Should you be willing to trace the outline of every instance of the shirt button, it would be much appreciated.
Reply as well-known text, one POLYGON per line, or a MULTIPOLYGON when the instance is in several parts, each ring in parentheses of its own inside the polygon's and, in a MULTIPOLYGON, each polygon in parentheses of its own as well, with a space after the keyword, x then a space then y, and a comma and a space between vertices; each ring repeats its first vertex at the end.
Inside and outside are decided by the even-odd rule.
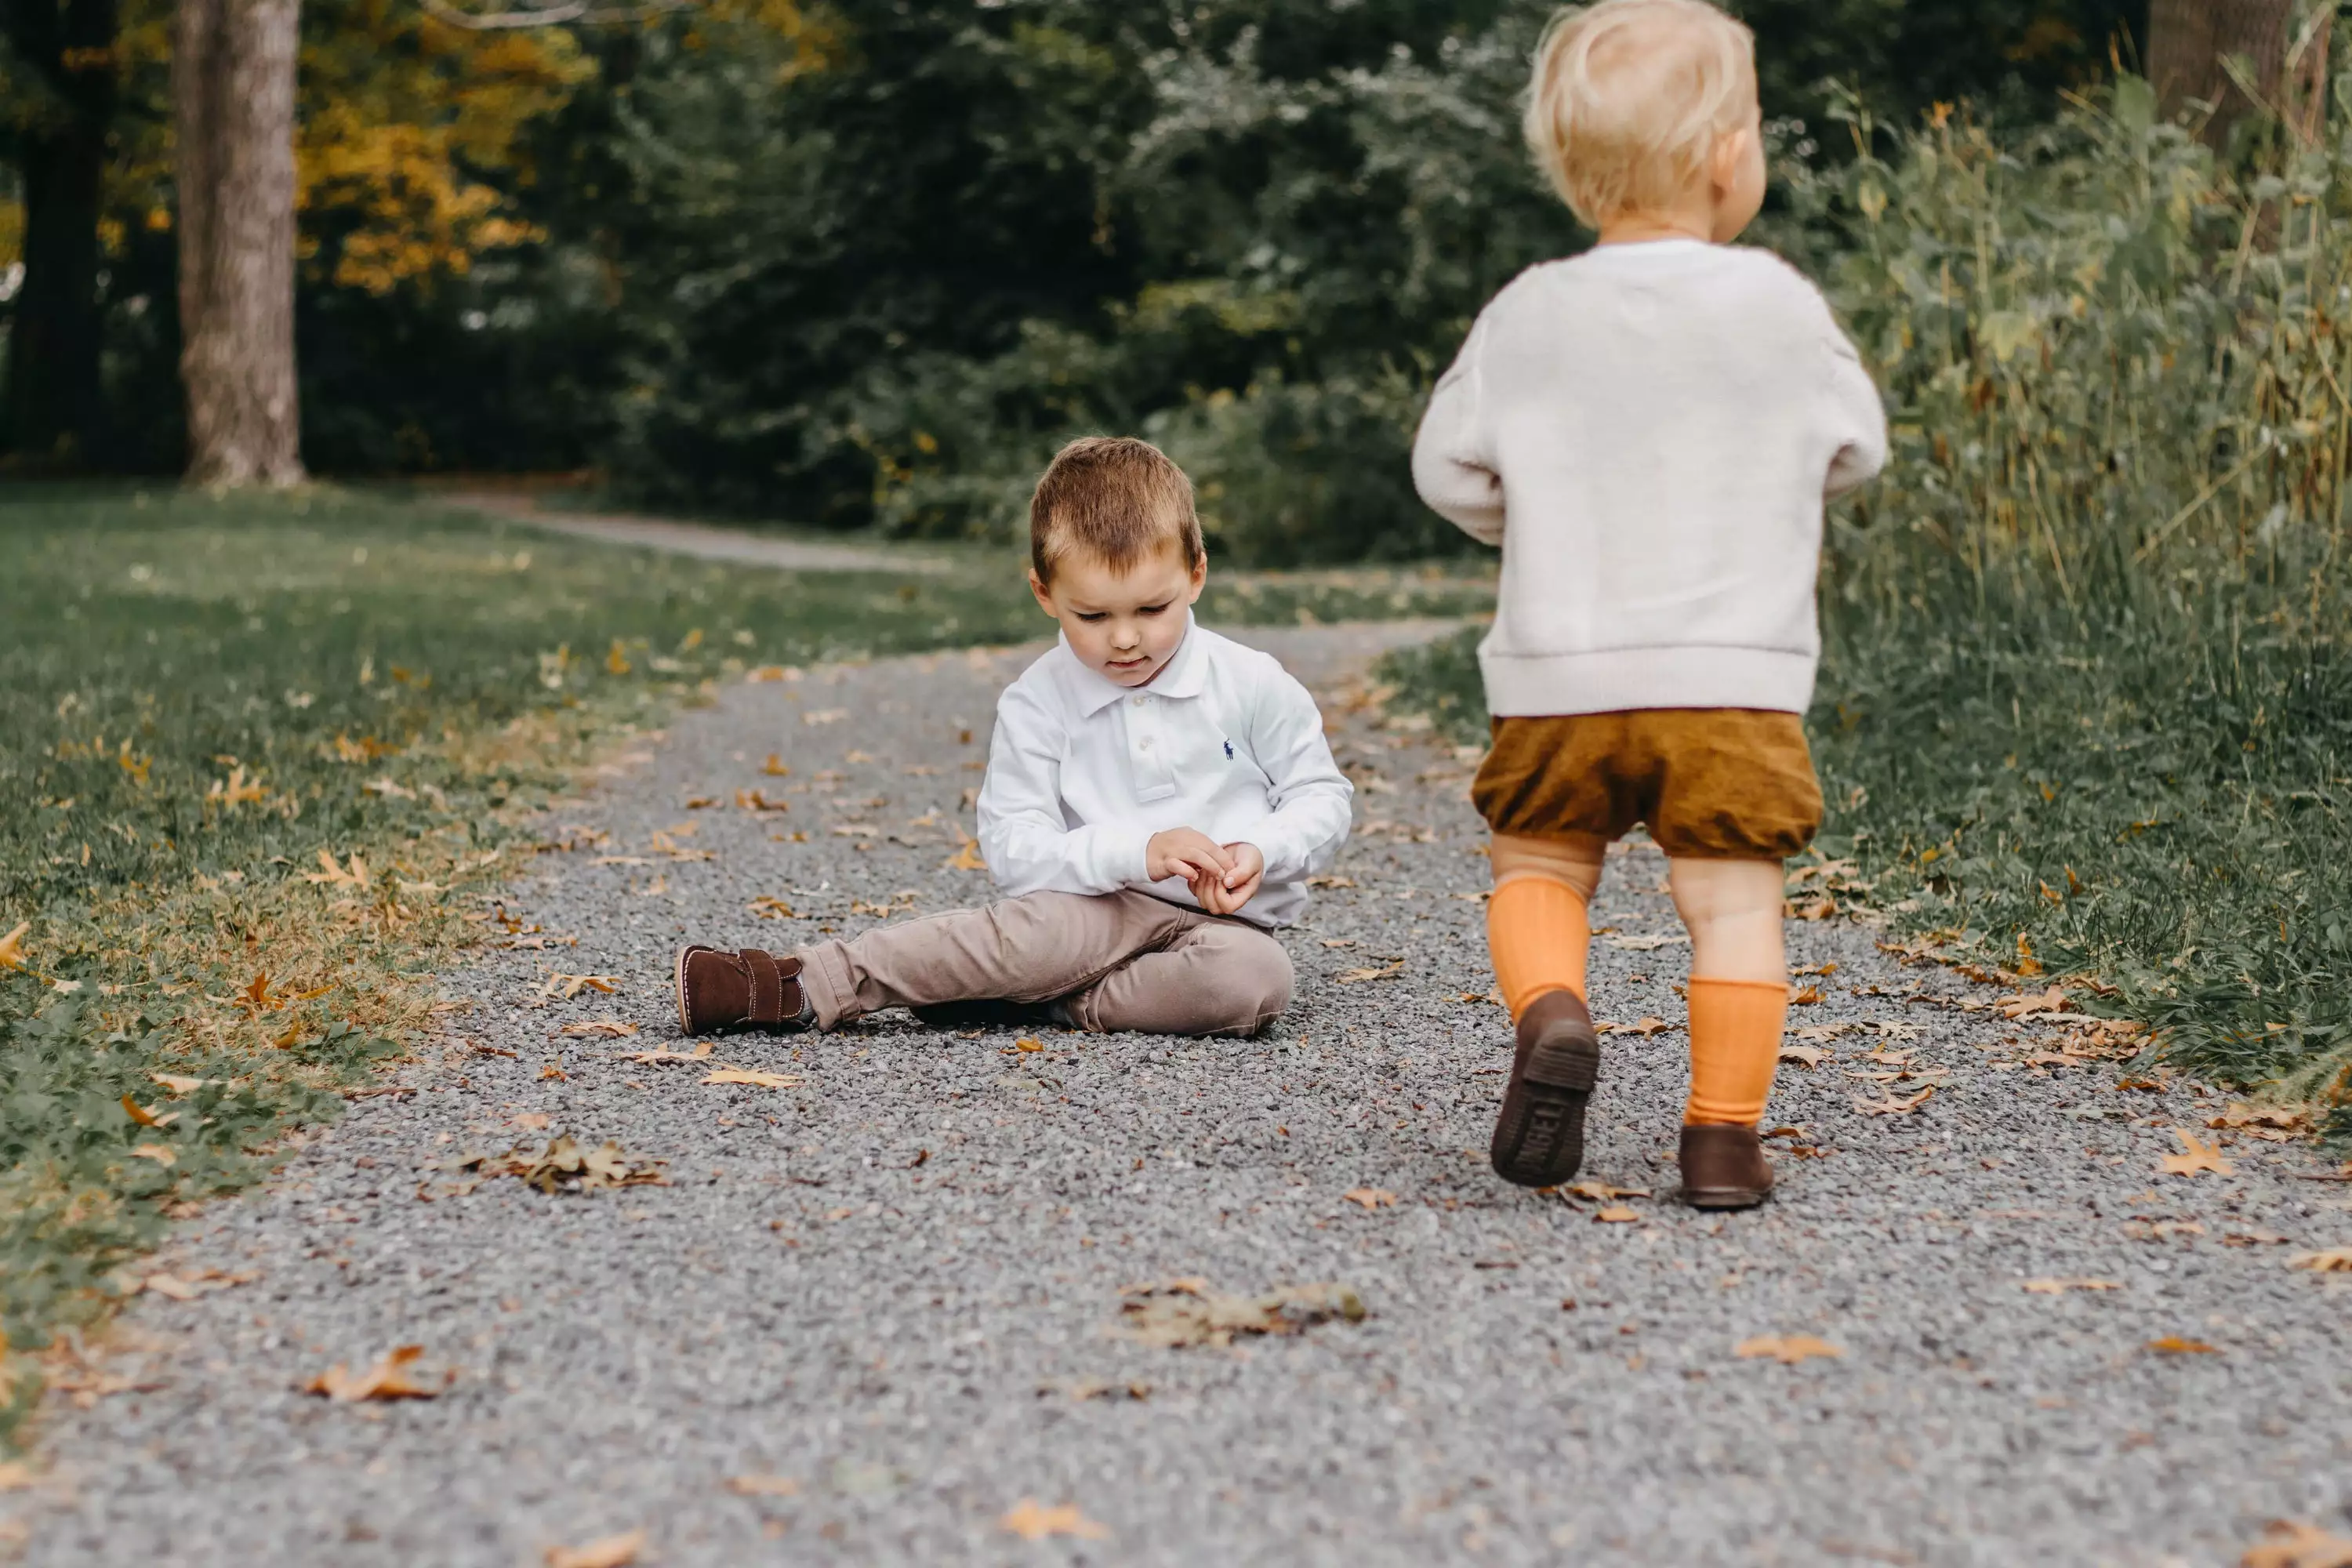
POLYGON ((1145 706, 1147 702, 1147 698, 1139 694, 1131 700, 1133 704, 1138 707, 1145 706))
POLYGON ((1139 743, 1140 750, 1149 751, 1151 747, 1153 742, 1151 738, 1147 736, 1141 739, 1139 743))

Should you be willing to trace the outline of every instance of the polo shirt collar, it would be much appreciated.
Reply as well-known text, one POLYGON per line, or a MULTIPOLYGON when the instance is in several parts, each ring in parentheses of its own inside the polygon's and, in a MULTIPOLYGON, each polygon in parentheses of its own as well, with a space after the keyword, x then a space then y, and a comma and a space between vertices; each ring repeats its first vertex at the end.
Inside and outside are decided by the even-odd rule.
POLYGON ((1192 613, 1187 608, 1185 635, 1174 655, 1150 685, 1139 688, 1123 687, 1083 664, 1070 648, 1066 634, 1059 642, 1066 661, 1067 689, 1080 715, 1089 717, 1123 699, 1135 696, 1152 695, 1173 700, 1198 697, 1205 688, 1208 676, 1208 659, 1192 613))

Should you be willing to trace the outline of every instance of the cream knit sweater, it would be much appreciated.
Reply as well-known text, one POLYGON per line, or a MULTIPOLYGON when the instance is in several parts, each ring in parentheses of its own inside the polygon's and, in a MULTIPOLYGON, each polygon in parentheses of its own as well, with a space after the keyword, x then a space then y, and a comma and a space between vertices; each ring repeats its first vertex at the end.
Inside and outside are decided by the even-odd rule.
POLYGON ((1876 475, 1886 458, 1885 417, 1874 385, 1818 290, 1790 266, 1765 251, 1671 240, 1602 248, 1526 271, 1486 306, 1426 409, 1412 457, 1415 484, 1430 507, 1503 553, 1497 615, 1480 653, 1490 710, 1498 716, 1566 714, 1654 708, 1727 707, 1803 712, 1810 703, 1820 649, 1815 595, 1824 501, 1876 475))

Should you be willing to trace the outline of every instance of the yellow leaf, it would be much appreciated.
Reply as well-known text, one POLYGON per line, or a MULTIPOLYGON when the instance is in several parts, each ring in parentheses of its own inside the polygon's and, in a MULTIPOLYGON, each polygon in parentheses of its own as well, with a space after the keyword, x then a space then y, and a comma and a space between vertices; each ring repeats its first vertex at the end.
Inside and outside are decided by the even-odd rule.
POLYGON ((1024 1498, 1000 1520, 1001 1528, 1033 1542, 1051 1536, 1066 1536, 1089 1540, 1105 1540, 1112 1534, 1108 1528, 1085 1517, 1075 1504, 1066 1504, 1051 1509, 1045 1508, 1033 1498, 1024 1498))
POLYGON ((339 865, 332 852, 323 848, 317 855, 323 870, 315 873, 302 872, 303 879, 315 885, 347 886, 364 890, 370 886, 370 874, 357 850, 352 854, 348 869, 339 865))
POLYGON ((303 1392, 321 1395, 339 1402, 437 1397, 437 1391, 412 1383, 405 1370, 423 1353, 421 1345, 396 1346, 363 1373, 354 1374, 339 1363, 304 1386, 303 1392))
POLYGON ((771 896, 762 896, 752 901, 749 907, 751 912, 757 918, 764 920, 791 919, 798 918, 794 910, 783 900, 771 896))
POLYGON ((1397 1205, 1398 1198, 1394 1193, 1382 1189, 1369 1187, 1360 1187, 1349 1190, 1342 1194, 1344 1200, 1355 1203, 1368 1210, 1397 1205))
POLYGON ((2288 1266, 2294 1268, 2320 1272, 2352 1272, 2352 1247, 2339 1247, 2299 1254, 2290 1258, 2288 1266))
POLYGON ((2074 1290, 2115 1290, 2122 1288, 2118 1282, 2097 1279, 2038 1279, 2024 1281, 2021 1289, 2030 1293, 2058 1295, 2074 1290))
POLYGON ((1782 1046, 1779 1053, 1779 1059, 1785 1062, 1796 1062, 1809 1068, 1817 1067, 1830 1053, 1821 1047, 1812 1046, 1782 1046))
POLYGON ((978 841, 966 834, 959 824, 954 828, 959 843, 958 850, 942 863, 944 868, 965 871, 985 871, 988 866, 980 852, 978 841))
POLYGON ((558 973, 551 975, 539 993, 542 997, 553 995, 560 991, 562 998, 567 1000, 576 996, 584 989, 605 994, 618 994, 619 977, 607 975, 558 973))
POLYGON ((2175 1335, 2168 1335, 2147 1342, 2146 1348, 2159 1354, 2175 1355, 2221 1353, 2218 1347, 2203 1342, 2175 1335))
POLYGON ((1785 1364, 1795 1364, 1812 1358, 1840 1358, 1844 1354, 1843 1350, 1814 1336, 1804 1334, 1759 1336, 1743 1342, 1736 1348, 1735 1354, 1741 1359, 1774 1359, 1785 1364))
POLYGON ((1040 1052, 1045 1049, 1043 1042, 1035 1037, 1024 1037, 1016 1039, 1014 1043, 1016 1050, 1031 1053, 1040 1052))
POLYGON ((604 661, 605 667, 610 674, 619 676, 629 674, 632 668, 620 639, 614 638, 611 643, 604 661))
POLYGON ((2159 1163, 2163 1173, 2193 1176, 2204 1172, 2226 1177, 2234 1173, 2234 1163, 2221 1155, 2219 1142, 2209 1142, 2200 1140, 2185 1129, 2175 1127, 2172 1131, 2184 1147, 2184 1153, 2161 1156, 2159 1163))
POLYGON ((132 1156, 150 1160, 165 1168, 171 1167, 176 1163, 176 1154, 169 1147, 153 1143, 142 1143, 134 1146, 130 1152, 132 1156))
POLYGON ((779 753, 769 753, 765 758, 761 771, 764 775, 779 777, 789 776, 792 771, 789 765, 783 763, 779 753))
POLYGON ((1572 1184, 1564 1190, 1572 1195, 1595 1202, 1607 1203, 1622 1197, 1633 1196, 1646 1197, 1651 1195, 1651 1189, 1620 1187, 1605 1183, 1589 1179, 1572 1184))
POLYGON ((545 1556, 546 1568, 625 1568, 635 1561, 646 1543, 646 1533, 641 1530, 597 1539, 577 1547, 556 1546, 548 1548, 545 1556))
POLYGON ((1594 1213, 1593 1218, 1595 1223, 1622 1224, 1638 1222, 1640 1218, 1638 1211, 1625 1205, 1611 1205, 1601 1208, 1594 1213))
POLYGON ((175 1095, 192 1092, 203 1087, 208 1080, 177 1075, 156 1072, 149 1074, 152 1079, 175 1095))
POLYGON ((549 1080, 568 1081, 568 1074, 559 1066, 551 1062, 544 1064, 539 1077, 540 1080, 549 1080))
POLYGON ((2053 985, 2042 994, 2022 994, 2000 999, 1996 1005, 2002 1015, 2012 1021, 2037 1013, 2066 1011, 2066 996, 2063 988, 2053 985))
POLYGON ((2276 1521, 2267 1526, 2263 1542, 2251 1548, 2242 1556, 2239 1568, 2352 1568, 2352 1540, 2299 1521, 2276 1521))
POLYGON ((739 1085, 767 1088, 780 1088, 794 1086, 802 1081, 799 1077, 763 1071, 721 1067, 706 1076, 701 1082, 707 1085, 739 1085))
POLYGON ((705 1039, 697 1045, 692 1053, 674 1052, 663 1049, 628 1053, 622 1058, 640 1065, 650 1065, 673 1062, 687 1063, 704 1061, 713 1053, 713 1043, 705 1039))
POLYGON ((1790 996, 1791 1005, 1809 1005, 1820 1004, 1825 999, 1825 994, 1819 985, 1809 984, 1798 990, 1790 996))
POLYGON ((15 928, 0 938, 0 969, 23 970, 27 962, 22 949, 22 941, 29 930, 29 921, 20 921, 15 928))

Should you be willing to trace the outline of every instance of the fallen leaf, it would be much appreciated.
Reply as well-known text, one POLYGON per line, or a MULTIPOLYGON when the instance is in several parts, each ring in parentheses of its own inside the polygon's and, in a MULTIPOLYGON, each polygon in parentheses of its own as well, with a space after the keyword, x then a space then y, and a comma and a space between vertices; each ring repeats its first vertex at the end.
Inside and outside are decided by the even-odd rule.
POLYGON ((988 868, 981 853, 978 841, 966 834, 960 824, 954 826, 960 847, 942 862, 943 868, 963 871, 985 871, 988 868))
POLYGON ((641 1065, 656 1065, 668 1063, 690 1064, 707 1060, 713 1054, 713 1042, 706 1040, 698 1044, 691 1052, 674 1052, 665 1048, 625 1054, 623 1059, 641 1065))
POLYGON ((843 709, 829 709, 804 712, 802 716, 802 722, 807 726, 819 726, 837 722, 848 717, 847 710, 843 709))
POLYGON ((562 999, 572 999, 586 989, 604 994, 617 994, 620 988, 619 977, 609 975, 559 973, 551 975, 538 993, 542 997, 552 996, 560 991, 562 999))
POLYGON ((639 1026, 613 1019, 600 1019, 576 1022, 564 1025, 560 1032, 562 1036, 575 1037, 626 1037, 635 1036, 639 1031, 639 1026))
POLYGON ((156 1273, 137 1280, 131 1289, 152 1292, 177 1301, 192 1300, 201 1295, 251 1282, 260 1276, 251 1272, 228 1273, 214 1268, 203 1268, 184 1277, 169 1273, 156 1273))
POLYGON ((1937 1092, 1937 1085, 1929 1085, 1906 1098, 1886 1093, 1875 1100, 1856 1097, 1852 1102, 1854 1110, 1872 1115, 1896 1115, 1915 1112, 1937 1092))
POLYGON ((1398 1198, 1394 1193, 1382 1189, 1369 1187, 1358 1187, 1342 1194, 1343 1200, 1355 1203, 1368 1210, 1397 1205, 1398 1198))
POLYGON ((2146 1348, 2159 1354, 2174 1355, 2222 1353, 2217 1347, 2206 1342, 2176 1335, 2168 1335, 2147 1342, 2146 1348))
POLYGON ((1742 1342, 1734 1352, 1741 1359, 1774 1359, 1784 1364, 1795 1364, 1812 1358, 1840 1358, 1844 1354, 1843 1350, 1811 1334, 1758 1336, 1742 1342))
POLYGON ((2266 1527, 2263 1540, 2242 1554, 2239 1568, 2352 1568, 2352 1540, 2299 1521, 2276 1521, 2266 1527))
POLYGON ((21 921, 4 936, 0 936, 0 967, 14 971, 22 970, 26 966, 27 962, 22 950, 22 942, 29 930, 29 921, 21 921))
POLYGON ((1673 1026, 1662 1018, 1647 1015, 1632 1024, 1602 1022, 1596 1025, 1596 1033, 1602 1034, 1617 1033, 1631 1034, 1645 1037, 1664 1032, 1673 1026))
POLYGON ((1045 1048, 1043 1042, 1035 1037, 1023 1037, 1014 1040, 1014 1048, 1022 1052, 1030 1053, 1042 1052, 1045 1048))
POLYGON ((1672 946, 1687 944, 1689 938, 1683 933, 1643 936, 1611 935, 1605 939, 1608 945, 1617 949, 1634 952, 1651 952, 1672 946))
POLYGON ((22 1489, 31 1487, 37 1479, 37 1474, 30 1465, 22 1461, 0 1461, 0 1492, 22 1489))
POLYGON ((551 1062, 543 1065, 538 1079, 543 1080, 568 1081, 568 1075, 559 1065, 551 1062))
POLYGON ((789 776, 792 771, 789 765, 783 763, 779 753, 769 753, 765 758, 761 771, 764 775, 781 777, 789 776))
POLYGON ((2123 1289, 2118 1282, 2098 1279, 2037 1279, 2024 1281, 2021 1288, 2029 1293, 2060 1295, 2074 1290, 2089 1290, 2105 1291, 2123 1289))
POLYGON ((2209 1173, 2226 1177, 2234 1173, 2234 1163, 2221 1155, 2218 1141, 2210 1142, 2202 1141, 2185 1129, 2177 1127, 2170 1130, 2184 1147, 2184 1153, 2160 1156, 2159 1165, 2163 1173, 2189 1176, 2209 1173))
MULTIPOLYGON (((659 1168, 665 1162, 638 1160, 610 1139, 594 1149, 583 1149, 572 1135, 556 1136, 537 1152, 519 1144, 503 1155, 467 1154, 431 1167, 450 1179, 442 1195, 462 1196, 487 1182, 509 1175, 550 1195, 562 1192, 585 1192, 646 1184, 667 1184, 659 1168)), ((536 1114, 513 1118, 520 1124, 545 1126, 549 1118, 536 1114)), ((429 1188, 419 1188, 419 1197, 435 1196, 429 1188)))
POLYGON ((794 1086, 802 1081, 799 1077, 770 1072, 722 1067, 706 1076, 700 1082, 707 1085, 724 1085, 730 1084, 775 1089, 794 1086))
POLYGON ((150 1160, 163 1167, 168 1168, 175 1164, 177 1160, 176 1153, 168 1147, 154 1143, 142 1143, 132 1147, 129 1152, 132 1156, 150 1160))
POLYGON ((1612 1205, 1598 1209, 1592 1217, 1596 1223, 1605 1223, 1619 1224, 1638 1222, 1641 1217, 1637 1210, 1622 1205, 1612 1205))
POLYGON ((1360 943, 1355 939, 1328 939, 1321 941, 1320 945, 1327 949, 1344 949, 1357 946, 1360 943))
POLYGON ((142 1127, 155 1127, 163 1124, 155 1115, 139 1105, 131 1096, 127 1094, 121 1097, 120 1101, 121 1108, 132 1122, 142 1127))
POLYGON ((364 890, 370 887, 371 873, 356 849, 351 854, 348 868, 339 864, 331 851, 322 848, 317 854, 322 871, 302 873, 303 879, 316 885, 345 887, 364 890))
POLYGON ((1307 885, 1311 889, 1318 888, 1355 888, 1359 884, 1350 877, 1334 874, 1327 874, 1308 877, 1307 885))
POLYGON ((734 800, 738 808, 758 814, 772 814, 788 812, 790 808, 788 801, 768 797, 761 789, 751 788, 735 791, 734 800))
POLYGON ((797 1495, 802 1490, 802 1483, 795 1479, 756 1475, 744 1475, 730 1478, 727 1484, 730 1489, 741 1495, 786 1497, 797 1495))
POLYGON ((1047 1510, 1033 1498, 1024 1498, 1000 1520, 1000 1527, 1032 1542, 1052 1536, 1065 1536, 1090 1540, 1106 1540, 1112 1534, 1108 1528, 1085 1517, 1075 1504, 1066 1504, 1047 1510))
POLYGON ((2340 1247, 2297 1254, 2288 1260, 2288 1268, 2326 1273, 2337 1272, 2352 1272, 2352 1247, 2340 1247))
POLYGON ((152 1079, 175 1095, 192 1092, 203 1087, 208 1082, 217 1081, 156 1072, 149 1074, 152 1079))
POLYGON ((793 909, 783 900, 771 896, 762 896, 751 901, 749 910, 757 918, 764 920, 791 919, 799 918, 793 909))
POLYGON ((1652 1195, 1650 1189, 1620 1187, 1602 1182, 1589 1179, 1572 1184, 1563 1190, 1572 1194, 1591 1201, 1607 1203, 1619 1198, 1631 1196, 1646 1197, 1652 1195))
POLYGON ((1820 1047, 1807 1046, 1784 1046, 1780 1048, 1779 1059, 1782 1061, 1793 1061, 1809 1068, 1816 1067, 1831 1054, 1820 1047))
POLYGON ((1795 991, 1790 998, 1791 1005, 1818 1005, 1825 1000, 1825 994, 1820 986, 1809 984, 1795 991))
POLYGON ((304 1386, 304 1393, 322 1395, 337 1402, 389 1401, 402 1398, 436 1398, 439 1391, 412 1382, 405 1370, 424 1353, 419 1344, 395 1347, 364 1373, 355 1375, 339 1363, 304 1386))
POLYGON ((542 1130, 550 1125, 552 1119, 548 1113, 524 1112, 516 1115, 510 1119, 512 1125, 526 1130, 542 1130))
POLYGON ((2067 1011, 2065 992, 2063 987, 2053 985, 2040 994, 2021 994, 2001 998, 1994 1005, 2002 1015, 2012 1021, 2038 1013, 2055 1013, 2067 1011))
POLYGON ((1286 1335, 1334 1319, 1358 1323, 1367 1312, 1356 1290, 1340 1284, 1320 1284, 1282 1288, 1252 1298, 1214 1291, 1204 1279, 1186 1277, 1158 1286, 1129 1287, 1123 1293, 1121 1323, 1112 1331, 1117 1336, 1163 1348, 1198 1346, 1228 1347, 1236 1334, 1286 1335))
POLYGON ((1347 984, 1371 982, 1397 976, 1404 970, 1404 961, 1401 959, 1383 967, 1360 967, 1346 971, 1334 977, 1337 984, 1347 984))
MULTIPOLYGON (((640 1530, 597 1539, 577 1547, 551 1546, 545 1552, 546 1568, 625 1568, 636 1561, 646 1542, 646 1532, 640 1530)), ((619 646, 616 642, 614 652, 617 656, 619 646)))

